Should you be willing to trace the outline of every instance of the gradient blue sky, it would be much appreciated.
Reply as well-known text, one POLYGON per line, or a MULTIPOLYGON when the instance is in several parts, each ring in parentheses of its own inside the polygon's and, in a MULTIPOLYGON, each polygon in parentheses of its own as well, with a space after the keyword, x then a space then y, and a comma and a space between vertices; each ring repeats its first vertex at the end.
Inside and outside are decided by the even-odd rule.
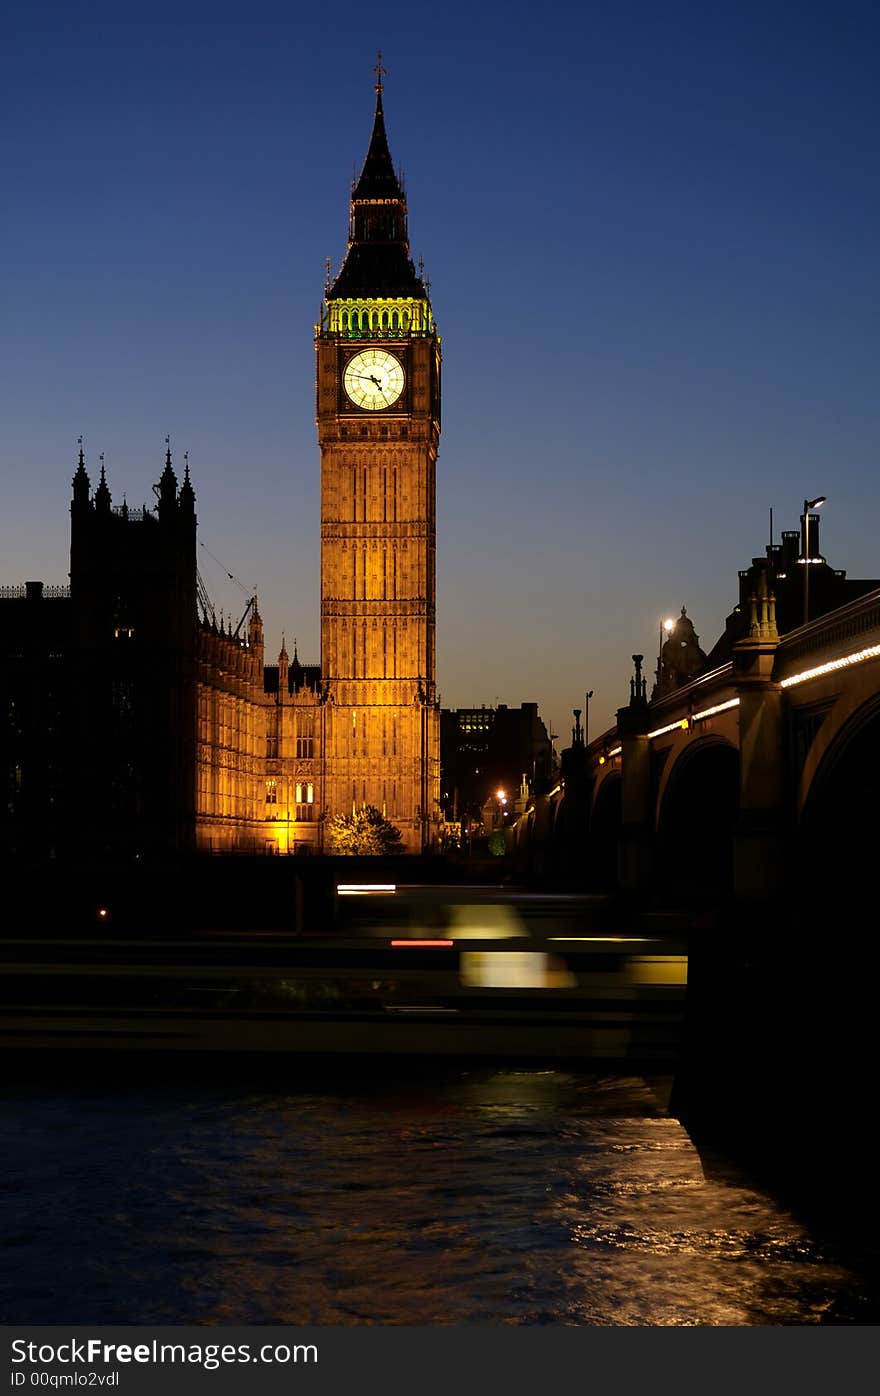
POLYGON ((390 149, 406 175, 413 256, 424 256, 444 345, 444 426, 438 475, 438 678, 444 706, 537 700, 563 741, 589 687, 593 736, 625 699, 632 651, 655 657, 659 619, 685 603, 708 650, 736 598, 737 571, 765 546, 771 505, 778 528, 795 527, 804 495, 824 492, 822 551, 853 576, 880 575, 878 447, 878 10, 870 3, 652 3, 380 5, 291 3, 81 4, 8 6, 0 25, 0 316, 0 583, 67 580, 69 486, 80 432, 94 479, 103 450, 115 503, 149 501, 169 431, 178 466, 188 448, 199 509, 202 569, 217 606, 238 617, 246 599, 224 573, 259 589, 270 649, 296 634, 302 659, 319 657, 319 460, 315 437, 312 334, 328 255, 338 267, 345 249, 350 174, 362 162, 372 122, 375 48, 383 49, 390 149))

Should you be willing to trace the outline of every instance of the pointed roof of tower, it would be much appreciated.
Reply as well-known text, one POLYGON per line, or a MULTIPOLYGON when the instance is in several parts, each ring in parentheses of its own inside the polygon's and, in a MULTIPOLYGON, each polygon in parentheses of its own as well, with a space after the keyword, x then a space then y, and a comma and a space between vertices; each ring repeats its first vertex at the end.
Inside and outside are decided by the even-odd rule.
POLYGON ((184 479, 180 489, 179 497, 182 503, 188 506, 194 505, 195 497, 191 482, 190 475, 188 457, 188 451, 184 451, 184 458, 185 468, 184 475, 184 479))
POLYGON ((160 486, 173 486, 175 493, 177 488, 177 479, 172 464, 172 458, 170 446, 170 438, 166 435, 166 452, 164 469, 160 478, 160 486))
POLYGON ((98 485, 95 492, 95 503, 101 507, 109 509, 111 502, 111 496, 106 479, 104 463, 104 455, 102 452, 99 457, 100 463, 100 477, 98 485))
POLYGON ((85 492, 87 497, 90 482, 85 467, 83 444, 83 437, 78 438, 79 451, 78 464, 72 482, 73 487, 76 492, 81 493, 85 492))
POLYGON ((376 85, 376 105, 373 128, 367 153, 361 173, 352 195, 353 199, 402 199, 403 191, 392 161, 385 128, 381 79, 376 85))
POLYGON ((376 105, 372 135, 361 174, 352 191, 349 247, 342 267, 327 295, 327 300, 363 296, 427 298, 425 286, 413 265, 409 252, 406 198, 391 158, 384 121, 381 53, 377 67, 376 105))

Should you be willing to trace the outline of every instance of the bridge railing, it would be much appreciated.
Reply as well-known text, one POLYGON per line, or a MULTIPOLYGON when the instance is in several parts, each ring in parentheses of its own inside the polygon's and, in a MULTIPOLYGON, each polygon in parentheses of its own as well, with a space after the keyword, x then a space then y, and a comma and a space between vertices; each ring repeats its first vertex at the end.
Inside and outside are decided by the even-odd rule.
POLYGON ((682 686, 650 703, 650 712, 660 717, 673 712, 703 705, 708 694, 715 695, 718 690, 733 687, 732 672, 732 661, 726 663, 694 679, 682 686))
POLYGON ((780 642, 777 650, 773 676, 775 681, 782 681, 801 670, 825 663, 880 642, 880 587, 796 630, 789 632, 780 642))

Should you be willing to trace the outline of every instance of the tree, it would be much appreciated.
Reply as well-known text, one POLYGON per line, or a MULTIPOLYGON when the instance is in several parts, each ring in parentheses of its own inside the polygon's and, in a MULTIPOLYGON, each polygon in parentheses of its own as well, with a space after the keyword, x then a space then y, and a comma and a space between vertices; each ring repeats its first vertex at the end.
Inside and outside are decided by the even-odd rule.
POLYGON ((375 806, 366 805, 351 814, 333 816, 327 821, 326 836, 327 847, 330 853, 348 855, 381 855, 401 852, 401 831, 382 815, 375 806))

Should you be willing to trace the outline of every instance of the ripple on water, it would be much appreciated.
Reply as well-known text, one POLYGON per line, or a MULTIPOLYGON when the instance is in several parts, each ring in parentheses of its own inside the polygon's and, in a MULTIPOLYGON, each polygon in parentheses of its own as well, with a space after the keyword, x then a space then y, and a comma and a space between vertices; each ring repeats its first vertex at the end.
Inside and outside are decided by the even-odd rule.
POLYGON ((731 1168, 706 1173, 684 1130, 665 1114, 652 1087, 642 1080, 550 1071, 446 1071, 425 1081, 332 1081, 307 1089, 254 1091, 243 1085, 20 1092, 8 1097, 0 1133, 9 1184, 0 1316, 5 1322, 505 1324, 688 1325, 870 1322, 863 1284, 811 1232, 731 1168))

